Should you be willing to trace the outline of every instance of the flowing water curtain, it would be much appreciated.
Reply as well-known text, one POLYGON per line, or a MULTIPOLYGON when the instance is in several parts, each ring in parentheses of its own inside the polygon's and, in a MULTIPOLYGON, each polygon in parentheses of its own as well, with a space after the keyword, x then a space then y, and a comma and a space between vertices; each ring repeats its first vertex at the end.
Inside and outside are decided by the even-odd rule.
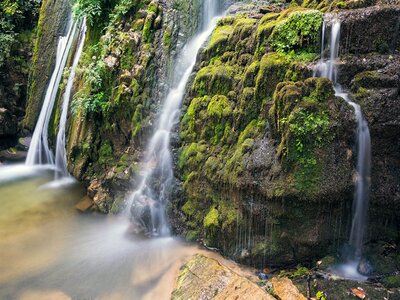
POLYGON ((42 107, 31 141, 26 160, 26 165, 40 165, 47 164, 54 165, 54 157, 52 152, 49 147, 48 140, 48 128, 54 105, 64 68, 66 64, 77 28, 77 23, 73 21, 70 15, 70 19, 67 34, 64 36, 60 37, 58 45, 55 67, 48 85, 42 107))

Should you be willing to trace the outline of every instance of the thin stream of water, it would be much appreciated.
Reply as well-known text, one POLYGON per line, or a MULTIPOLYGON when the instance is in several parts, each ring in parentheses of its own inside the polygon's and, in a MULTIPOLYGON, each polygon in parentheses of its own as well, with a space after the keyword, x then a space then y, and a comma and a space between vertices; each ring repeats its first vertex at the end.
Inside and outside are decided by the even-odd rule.
POLYGON ((339 267, 341 273, 346 277, 361 280, 366 279, 357 270, 362 255, 365 232, 368 216, 370 179, 371 165, 371 141, 370 134, 367 122, 362 113, 361 108, 358 104, 352 101, 348 93, 344 92, 337 80, 337 65, 339 56, 340 36, 340 32, 341 24, 339 20, 335 19, 332 24, 330 40, 330 56, 327 61, 323 55, 325 47, 324 43, 326 23, 324 23, 322 36, 321 59, 315 71, 314 76, 329 78, 334 83, 335 95, 342 98, 354 108, 357 125, 357 153, 356 178, 353 205, 352 223, 349 244, 352 249, 348 264, 339 267))
POLYGON ((65 137, 69 105, 74 82, 76 72, 76 68, 79 62, 83 49, 85 39, 86 29, 86 20, 84 19, 81 26, 80 31, 80 35, 78 38, 78 43, 76 51, 74 56, 70 74, 68 80, 63 96, 60 120, 59 125, 59 130, 57 136, 56 148, 55 161, 56 170, 55 175, 56 179, 70 176, 67 169, 66 144, 66 135, 65 137))
POLYGON ((129 196, 128 200, 127 209, 131 211, 133 222, 137 223, 140 227, 145 227, 148 233, 152 235, 169 235, 169 228, 165 211, 165 207, 167 203, 172 189, 173 173, 172 155, 170 149, 170 140, 171 130, 179 119, 180 108, 183 98, 186 86, 196 61, 197 54, 200 49, 211 33, 216 24, 216 18, 218 11, 217 1, 211 0, 205 0, 203 7, 203 20, 202 31, 185 45, 179 58, 174 72, 176 76, 181 76, 176 85, 170 91, 164 102, 160 116, 157 129, 151 138, 147 149, 145 157, 142 163, 141 180, 135 191, 129 196), (150 222, 144 219, 143 215, 145 210, 150 210, 150 222))

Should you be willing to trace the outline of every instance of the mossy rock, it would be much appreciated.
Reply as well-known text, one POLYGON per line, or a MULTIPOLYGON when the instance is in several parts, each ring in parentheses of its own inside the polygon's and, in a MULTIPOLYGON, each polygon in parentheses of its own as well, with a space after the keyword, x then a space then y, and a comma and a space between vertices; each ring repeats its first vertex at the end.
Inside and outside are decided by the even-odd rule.
POLYGON ((315 149, 322 148, 333 140, 335 133, 332 129, 332 125, 334 121, 334 115, 329 111, 328 102, 334 100, 334 93, 332 84, 327 78, 311 78, 301 82, 285 82, 278 84, 274 96, 274 103, 269 113, 269 117, 280 142, 278 149, 278 155, 288 162, 289 169, 295 170, 294 177, 296 187, 300 192, 305 192, 309 195, 317 191, 316 187, 318 184, 320 173, 319 160, 315 153, 315 149))
POLYGON ((363 89, 386 88, 391 88, 397 84, 397 79, 392 76, 381 73, 377 71, 365 71, 357 74, 354 78, 351 83, 351 87, 353 91, 358 92, 363 89))
POLYGON ((259 71, 256 78, 255 87, 255 95, 257 99, 261 100, 267 98, 268 96, 272 96, 278 83, 283 81, 285 77, 287 66, 288 68, 289 63, 286 58, 276 53, 268 53, 263 56, 260 61, 259 71))
POLYGON ((322 11, 322 12, 331 11, 339 9, 354 9, 366 7, 370 6, 375 5, 377 1, 375 0, 333 0, 335 1, 327 0, 304 0, 302 6, 304 7, 318 9, 322 11))
POLYGON ((220 64, 221 65, 210 65, 201 69, 197 74, 195 80, 193 84, 192 89, 196 94, 200 96, 209 95, 211 96, 219 94, 220 95, 227 95, 231 90, 233 86, 234 68, 220 64))
POLYGON ((245 72, 243 78, 243 86, 246 87, 254 87, 256 82, 256 76, 257 76, 259 71, 260 65, 259 61, 256 60, 248 66, 245 70, 245 72))
POLYGON ((211 58, 220 55, 225 51, 228 44, 227 42, 231 33, 232 33, 234 29, 233 25, 224 25, 222 26, 217 26, 213 32, 209 43, 206 49, 205 48, 205 52, 208 58, 211 58))

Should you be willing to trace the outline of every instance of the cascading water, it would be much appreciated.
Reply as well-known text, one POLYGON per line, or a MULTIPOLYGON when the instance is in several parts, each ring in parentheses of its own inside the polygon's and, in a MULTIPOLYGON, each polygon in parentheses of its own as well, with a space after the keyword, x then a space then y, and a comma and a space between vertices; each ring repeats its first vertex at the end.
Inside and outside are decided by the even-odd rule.
POLYGON ((84 19, 82 23, 80 31, 80 35, 78 38, 78 43, 76 51, 74 56, 70 74, 68 80, 63 97, 59 127, 56 146, 55 163, 56 168, 55 175, 56 178, 65 177, 69 177, 69 174, 67 170, 66 147, 65 139, 65 132, 67 120, 68 113, 68 109, 72 91, 77 66, 79 62, 82 52, 85 38, 86 28, 86 20, 84 19))
POLYGON ((55 67, 48 86, 46 92, 41 111, 32 137, 25 164, 28 165, 47 164, 54 165, 54 158, 48 144, 48 127, 55 100, 62 75, 72 44, 75 33, 78 25, 74 22, 70 22, 69 28, 66 36, 61 36, 58 45, 55 67))
POLYGON ((169 235, 169 230, 165 210, 166 205, 172 188, 173 174, 172 156, 170 149, 170 141, 171 129, 178 122, 181 103, 184 95, 186 85, 196 61, 196 57, 199 50, 211 33, 216 23, 216 18, 218 11, 218 1, 212 0, 205 0, 203 3, 203 21, 201 32, 186 44, 179 57, 174 72, 176 79, 166 98, 160 115, 157 129, 151 138, 142 164, 141 179, 136 191, 131 194, 128 199, 127 208, 131 211, 133 222, 135 222, 140 226, 147 229, 148 233, 152 235, 169 235))
POLYGON ((324 48, 325 30, 326 24, 324 23, 322 36, 321 59, 315 71, 314 76, 321 77, 326 77, 333 81, 336 96, 341 97, 354 108, 357 125, 357 164, 356 169, 357 173, 355 190, 353 204, 353 210, 351 231, 349 241, 352 253, 349 259, 349 263, 341 268, 344 276, 356 279, 363 279, 357 270, 362 254, 365 229, 367 222, 369 199, 370 176, 371 168, 371 145, 370 134, 367 122, 363 115, 359 105, 351 101, 349 95, 345 92, 337 81, 337 62, 339 54, 339 49, 340 31, 341 25, 340 21, 335 19, 333 22, 331 31, 330 56, 328 60, 324 59, 324 48))

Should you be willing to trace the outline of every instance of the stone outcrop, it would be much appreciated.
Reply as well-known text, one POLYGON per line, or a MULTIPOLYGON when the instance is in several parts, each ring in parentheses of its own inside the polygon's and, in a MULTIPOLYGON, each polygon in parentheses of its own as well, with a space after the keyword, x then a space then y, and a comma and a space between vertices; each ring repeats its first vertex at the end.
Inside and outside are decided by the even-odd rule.
POLYGON ((193 299, 244 299, 271 300, 275 299, 254 283, 247 279, 237 274, 214 259, 198 254, 193 257, 181 267, 175 288, 170 299, 176 300, 193 299))

